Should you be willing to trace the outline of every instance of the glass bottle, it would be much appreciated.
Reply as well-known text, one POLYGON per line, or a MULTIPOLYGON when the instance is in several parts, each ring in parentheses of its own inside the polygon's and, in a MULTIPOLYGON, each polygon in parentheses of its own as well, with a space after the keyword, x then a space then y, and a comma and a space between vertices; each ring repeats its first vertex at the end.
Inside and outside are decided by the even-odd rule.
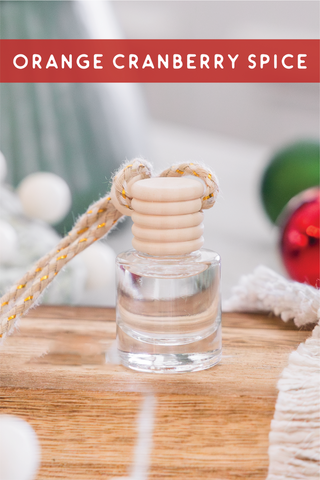
POLYGON ((133 249, 118 255, 116 260, 117 292, 116 318, 117 324, 117 346, 122 365, 143 372, 175 373, 196 371, 209 368, 218 363, 221 357, 220 257, 218 254, 208 249, 200 248, 203 243, 201 202, 202 184, 196 180, 188 178, 155 178, 136 182, 132 187, 133 229, 133 249))

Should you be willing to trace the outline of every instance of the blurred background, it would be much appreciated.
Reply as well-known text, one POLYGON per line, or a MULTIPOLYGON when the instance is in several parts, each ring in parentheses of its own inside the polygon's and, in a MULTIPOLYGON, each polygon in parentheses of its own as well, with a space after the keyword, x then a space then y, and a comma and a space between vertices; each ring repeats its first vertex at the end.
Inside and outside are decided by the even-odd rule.
MULTIPOLYGON (((205 213, 205 246, 219 252, 222 257, 222 295, 226 299, 241 275, 249 273, 261 263, 285 275, 283 253, 278 247, 280 234, 275 222, 285 203, 280 201, 270 215, 273 198, 272 181, 266 174, 272 160, 286 180, 292 175, 300 179, 309 171, 308 178, 287 195, 287 199, 318 182, 319 122, 319 85, 313 84, 1 84, 0 167, 0 239, 0 295, 42 255, 53 247, 90 203, 108 192, 112 174, 124 160, 140 156, 153 163, 158 173, 171 164, 188 161, 205 163, 214 170, 220 181, 221 195, 216 205, 205 213)), ((89 1, 0 1, 1 38, 185 38, 242 39, 319 38, 319 2, 309 1, 89 1)), ((95 244, 72 261, 53 283, 42 301, 48 303, 83 305, 115 305, 114 260, 116 254, 131 247, 131 220, 128 219, 105 239, 95 244)))

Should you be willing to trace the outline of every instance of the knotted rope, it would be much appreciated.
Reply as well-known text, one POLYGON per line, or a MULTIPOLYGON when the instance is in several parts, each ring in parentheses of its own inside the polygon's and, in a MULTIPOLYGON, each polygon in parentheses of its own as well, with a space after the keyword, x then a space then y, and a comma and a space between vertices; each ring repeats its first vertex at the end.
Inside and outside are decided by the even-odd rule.
MULTIPOLYGON (((90 206, 87 212, 81 216, 67 236, 62 239, 56 247, 38 261, 0 300, 0 337, 4 337, 13 330, 17 322, 31 307, 35 305, 44 291, 63 267, 71 260, 94 242, 107 234, 123 215, 114 205, 111 199, 110 192, 107 195, 90 206)), ((151 164, 143 160, 136 159, 119 170, 113 180, 113 187, 117 202, 123 207, 131 210, 130 184, 137 180, 150 178, 152 174, 151 164)), ((202 180, 206 187, 202 202, 202 209, 207 209, 213 206, 219 191, 217 180, 211 171, 204 167, 197 164, 184 163, 179 165, 173 166, 161 173, 160 176, 171 177, 177 177, 187 175, 192 175, 202 180)))

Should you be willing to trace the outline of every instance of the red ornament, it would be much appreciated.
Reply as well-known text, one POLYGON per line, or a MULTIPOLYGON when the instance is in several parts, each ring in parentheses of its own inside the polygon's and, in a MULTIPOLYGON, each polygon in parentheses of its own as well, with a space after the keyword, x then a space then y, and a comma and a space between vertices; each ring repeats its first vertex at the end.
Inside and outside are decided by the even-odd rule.
POLYGON ((319 223, 320 213, 320 189, 314 188, 306 191, 294 198, 289 204, 283 218, 286 218, 283 222, 280 249, 281 247, 282 260, 289 275, 292 279, 302 283, 306 283, 320 288, 320 256, 319 247, 320 227, 319 223))

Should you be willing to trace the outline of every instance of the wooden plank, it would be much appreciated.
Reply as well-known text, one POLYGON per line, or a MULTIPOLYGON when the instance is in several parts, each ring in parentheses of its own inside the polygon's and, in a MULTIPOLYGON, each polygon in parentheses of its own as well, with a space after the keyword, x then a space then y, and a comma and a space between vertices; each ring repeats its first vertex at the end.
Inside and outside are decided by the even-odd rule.
POLYGON ((21 321, 19 331, 7 339, 0 353, 0 411, 25 418, 36 430, 42 449, 42 463, 37 479, 81 479, 85 480, 106 479, 127 474, 133 459, 134 446, 137 439, 136 419, 144 395, 152 393, 157 399, 150 479, 203 479, 232 480, 242 478, 262 479, 266 477, 268 461, 268 434, 277 395, 276 384, 282 370, 287 363, 288 354, 311 333, 297 330, 292 323, 285 324, 279 319, 265 315, 223 314, 223 356, 220 365, 206 371, 181 375, 142 374, 105 362, 105 354, 113 344, 115 335, 114 310, 101 308, 39 307, 21 321))

